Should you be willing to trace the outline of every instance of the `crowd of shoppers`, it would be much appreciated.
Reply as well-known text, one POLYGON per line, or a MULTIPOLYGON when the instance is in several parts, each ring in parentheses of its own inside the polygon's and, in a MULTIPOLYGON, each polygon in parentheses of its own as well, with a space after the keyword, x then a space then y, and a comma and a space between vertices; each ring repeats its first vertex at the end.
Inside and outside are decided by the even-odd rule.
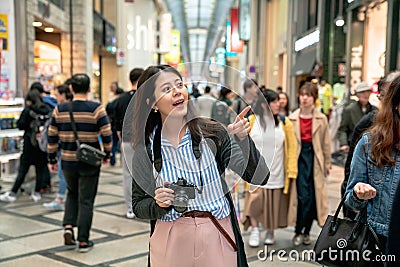
MULTIPOLYGON (((0 195, 0 201, 15 202, 30 166, 34 164, 36 171, 36 186, 30 197, 36 202, 41 200, 41 194, 51 187, 48 163, 52 172, 57 172, 60 180, 56 199, 42 205, 47 209, 57 211, 63 210, 64 245, 77 247, 78 252, 87 252, 95 246, 90 237, 94 206, 101 166, 94 167, 78 161, 76 157, 77 147, 71 125, 70 111, 76 120, 80 142, 106 151, 105 164, 111 157, 111 166, 115 165, 119 146, 125 152, 121 158, 127 218, 150 219, 151 230, 149 263, 153 266, 204 265, 247 266, 245 251, 234 202, 225 177, 231 170, 253 186, 247 186, 244 212, 241 216, 245 231, 251 225, 248 243, 251 247, 259 247, 261 231, 265 230, 264 244, 273 245, 279 237, 275 230, 294 225, 294 236, 292 240, 294 246, 313 244, 309 234, 314 220, 322 227, 328 214, 327 181, 331 166, 331 139, 328 122, 332 89, 322 82, 319 86, 312 82, 302 83, 298 91, 298 108, 291 112, 288 95, 282 90, 278 92, 258 85, 255 80, 245 80, 243 84, 244 94, 238 97, 228 87, 221 85, 219 100, 212 95, 210 86, 206 86, 202 97, 198 85, 195 98, 191 98, 179 72, 165 64, 144 69, 136 68, 130 72, 131 91, 123 93, 116 82, 110 86, 116 98, 104 109, 100 104, 88 100, 91 79, 85 74, 75 74, 64 84, 55 88, 57 106, 44 91, 40 83, 33 83, 25 98, 25 107, 18 122, 18 128, 24 131, 24 144, 17 177, 10 191, 0 195), (52 118, 48 131, 48 151, 44 151, 33 141, 37 138, 31 127, 38 116, 52 118), (192 192, 182 207, 179 203, 182 185, 192 192), (210 245, 197 251, 196 244, 205 238, 210 245), (125 113, 136 119, 126 124, 125 113), (224 111, 217 116, 217 108, 221 102, 224 111), (197 235, 200 226, 206 235, 197 235)), ((347 158, 342 193, 345 197, 346 217, 353 218, 358 211, 366 206, 368 222, 379 237, 384 252, 395 255, 398 237, 396 226, 399 219, 395 211, 399 204, 399 178, 396 171, 400 144, 400 76, 398 71, 383 77, 378 84, 380 104, 379 110, 369 103, 371 87, 363 81, 356 86, 357 101, 351 102, 344 109, 337 135, 342 151, 350 152, 347 158)))

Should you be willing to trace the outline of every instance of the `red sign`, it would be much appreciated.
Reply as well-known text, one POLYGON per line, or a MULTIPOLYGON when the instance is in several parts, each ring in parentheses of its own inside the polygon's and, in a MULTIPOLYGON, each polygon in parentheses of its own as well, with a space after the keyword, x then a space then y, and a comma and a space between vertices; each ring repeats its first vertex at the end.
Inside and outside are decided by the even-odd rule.
POLYGON ((244 41, 240 40, 239 35, 239 12, 238 8, 232 8, 231 11, 231 51, 234 52, 243 52, 244 45, 244 41))

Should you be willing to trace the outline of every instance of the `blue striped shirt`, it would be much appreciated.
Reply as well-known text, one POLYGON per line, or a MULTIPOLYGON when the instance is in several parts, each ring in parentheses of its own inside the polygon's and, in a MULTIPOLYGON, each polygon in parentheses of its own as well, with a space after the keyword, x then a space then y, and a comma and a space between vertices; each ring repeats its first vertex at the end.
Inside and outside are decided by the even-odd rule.
MULTIPOLYGON (((201 168, 201 176, 203 180, 203 190, 201 195, 196 189, 196 195, 195 199, 189 200, 187 212, 193 210, 207 211, 211 212, 214 217, 218 219, 222 219, 226 217, 230 214, 230 210, 228 201, 225 196, 222 185, 215 158, 211 150, 208 146, 204 139, 199 146, 201 153, 200 164, 193 153, 192 146, 192 141, 190 133, 186 128, 186 133, 176 148, 167 140, 161 137, 161 151, 163 163, 160 173, 158 175, 153 165, 154 178, 158 176, 157 184, 163 184, 164 180, 170 183, 174 183, 180 178, 184 178, 190 183, 194 184, 201 189, 200 170, 201 168)), ((177 219, 182 215, 172 208, 168 213, 161 217, 161 221, 172 221, 177 219)), ((153 140, 151 140, 151 146, 153 146, 153 140)), ((154 130, 153 137, 155 132, 154 130)))

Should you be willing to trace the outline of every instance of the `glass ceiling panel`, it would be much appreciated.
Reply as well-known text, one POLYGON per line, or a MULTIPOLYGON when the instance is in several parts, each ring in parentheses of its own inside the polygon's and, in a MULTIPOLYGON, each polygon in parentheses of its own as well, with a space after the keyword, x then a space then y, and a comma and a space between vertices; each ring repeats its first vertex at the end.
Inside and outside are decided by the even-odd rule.
POLYGON ((171 12, 174 20, 174 26, 179 28, 181 31, 181 45, 182 51, 186 60, 195 61, 203 61, 211 53, 205 49, 211 50, 216 48, 213 47, 215 35, 220 31, 219 26, 224 27, 225 23, 225 15, 228 14, 229 8, 234 4, 235 0, 162 0, 168 4, 169 12, 171 12))

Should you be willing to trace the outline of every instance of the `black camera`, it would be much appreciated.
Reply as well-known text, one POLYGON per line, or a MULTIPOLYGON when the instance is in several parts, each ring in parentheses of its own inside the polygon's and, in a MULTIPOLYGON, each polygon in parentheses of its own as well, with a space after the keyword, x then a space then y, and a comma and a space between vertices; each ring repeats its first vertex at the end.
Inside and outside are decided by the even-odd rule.
POLYGON ((174 192, 174 199, 173 206, 176 211, 180 213, 186 212, 189 200, 190 199, 195 199, 195 195, 196 185, 189 183, 186 179, 182 178, 178 178, 178 181, 170 184, 166 184, 165 187, 168 188, 172 189, 174 192))

